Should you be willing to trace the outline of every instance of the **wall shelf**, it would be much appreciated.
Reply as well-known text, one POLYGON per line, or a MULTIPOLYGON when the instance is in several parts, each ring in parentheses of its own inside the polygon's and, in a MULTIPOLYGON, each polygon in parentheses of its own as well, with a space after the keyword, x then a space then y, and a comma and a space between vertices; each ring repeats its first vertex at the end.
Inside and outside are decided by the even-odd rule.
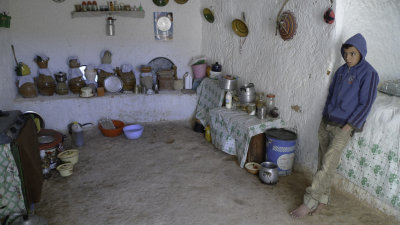
POLYGON ((144 18, 145 14, 145 11, 94 11, 80 12, 72 11, 71 14, 72 18, 83 17, 98 17, 106 15, 119 16, 129 17, 136 18, 144 18))

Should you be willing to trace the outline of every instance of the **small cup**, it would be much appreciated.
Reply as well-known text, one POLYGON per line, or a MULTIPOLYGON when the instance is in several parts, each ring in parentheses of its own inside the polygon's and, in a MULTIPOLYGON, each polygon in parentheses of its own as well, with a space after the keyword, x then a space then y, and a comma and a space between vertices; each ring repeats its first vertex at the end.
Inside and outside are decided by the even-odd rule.
POLYGON ((104 96, 104 87, 98 87, 97 90, 97 96, 104 96))

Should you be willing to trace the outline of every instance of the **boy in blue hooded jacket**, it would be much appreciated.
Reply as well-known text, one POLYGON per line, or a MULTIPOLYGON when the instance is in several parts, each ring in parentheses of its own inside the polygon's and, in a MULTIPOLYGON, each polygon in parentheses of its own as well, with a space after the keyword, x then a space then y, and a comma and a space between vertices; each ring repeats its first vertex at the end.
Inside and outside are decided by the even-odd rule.
POLYGON ((348 143, 352 135, 353 131, 361 131, 377 94, 377 86, 379 82, 379 77, 376 71, 365 59, 367 52, 366 41, 362 35, 358 33, 346 41, 341 48, 341 53, 346 63, 339 68, 334 75, 331 82, 328 95, 323 112, 323 117, 318 131, 319 141, 318 169, 313 178, 312 185, 306 188, 303 204, 289 214, 296 218, 300 218, 308 214, 316 213, 321 209, 328 204, 331 184, 343 150, 348 143))

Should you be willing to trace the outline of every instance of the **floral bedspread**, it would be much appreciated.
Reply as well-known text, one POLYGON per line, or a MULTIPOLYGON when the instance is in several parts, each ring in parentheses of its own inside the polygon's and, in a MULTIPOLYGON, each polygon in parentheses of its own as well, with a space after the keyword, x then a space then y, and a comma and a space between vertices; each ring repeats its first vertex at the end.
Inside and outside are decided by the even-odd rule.
POLYGON ((345 149, 341 158, 341 162, 338 167, 338 173, 379 199, 389 204, 400 211, 400 98, 379 93, 372 108, 362 132, 355 134, 352 140, 345 149))
POLYGON ((21 187, 21 181, 16 163, 12 154, 10 144, 4 144, 0 146, 0 207, 0 219, 8 215, 15 213, 19 213, 25 210, 24 200, 21 187))

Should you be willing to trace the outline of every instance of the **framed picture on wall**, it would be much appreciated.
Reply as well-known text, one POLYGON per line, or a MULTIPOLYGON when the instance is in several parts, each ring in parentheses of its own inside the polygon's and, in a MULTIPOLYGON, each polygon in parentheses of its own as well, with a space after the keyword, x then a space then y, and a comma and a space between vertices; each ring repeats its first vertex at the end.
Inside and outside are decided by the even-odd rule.
POLYGON ((154 29, 155 39, 158 40, 172 40, 173 38, 173 13, 171 12, 154 12, 154 29))

